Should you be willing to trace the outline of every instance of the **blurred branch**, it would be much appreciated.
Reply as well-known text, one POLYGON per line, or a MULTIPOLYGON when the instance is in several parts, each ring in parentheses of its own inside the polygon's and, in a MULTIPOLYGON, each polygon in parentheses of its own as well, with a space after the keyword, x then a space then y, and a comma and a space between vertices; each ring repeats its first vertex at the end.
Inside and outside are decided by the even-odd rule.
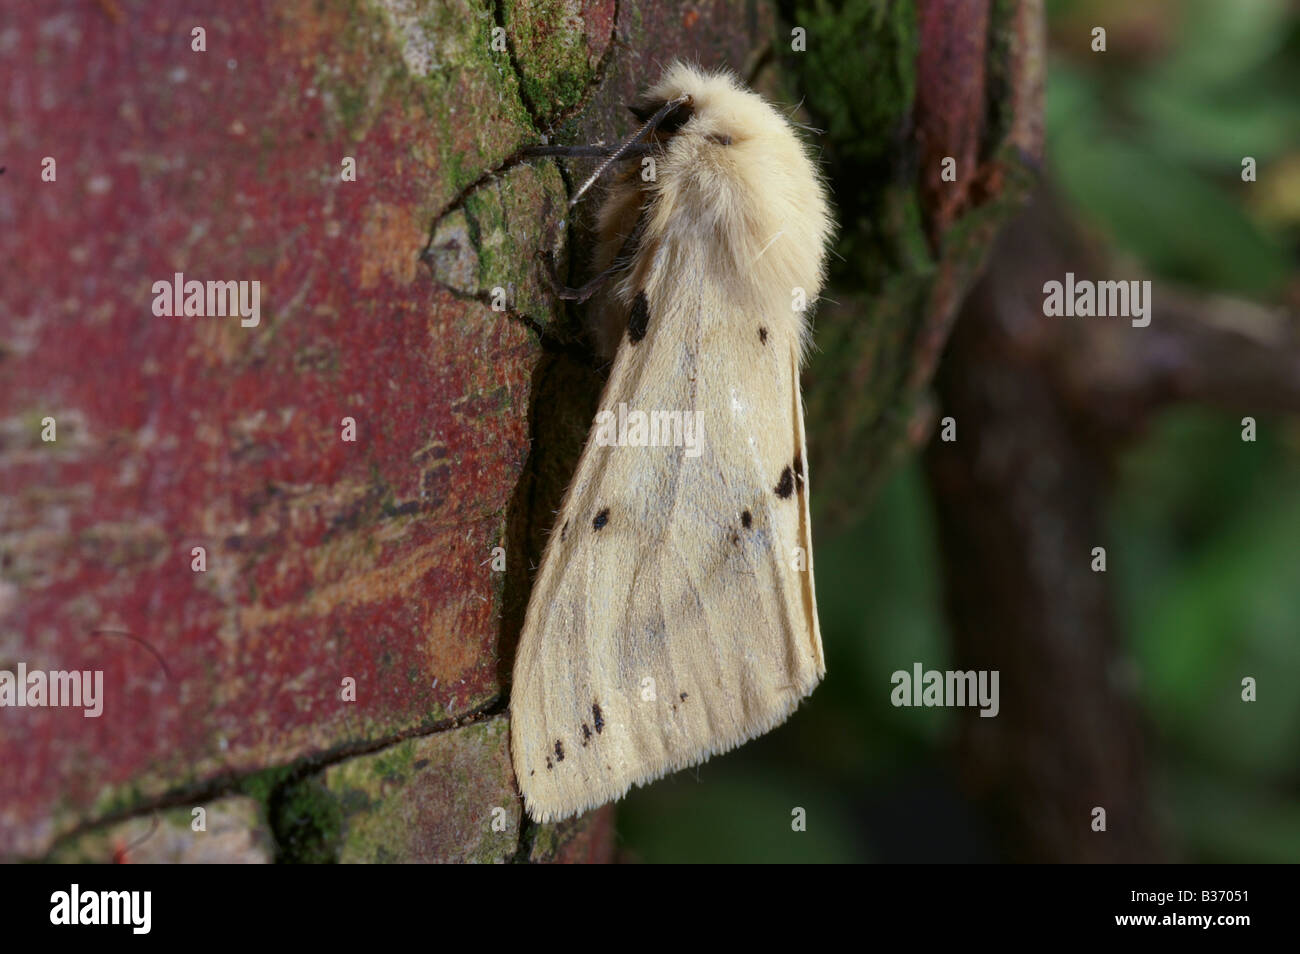
POLYGON ((1122 441, 1142 433, 1154 413, 1173 403, 1199 402, 1252 413, 1300 410, 1300 326, 1293 317, 1232 298, 1202 296, 1155 281, 1150 326, 1139 328, 1123 318, 1050 318, 1043 315, 1043 284, 1073 271, 1080 279, 1131 279, 1082 240, 1050 198, 1041 194, 999 240, 988 270, 963 307, 936 380, 944 414, 956 419, 957 441, 930 443, 926 466, 938 516, 957 666, 1001 672, 1002 712, 995 720, 966 716, 958 750, 964 778, 975 798, 989 806, 1011 858, 1041 861, 1158 861, 1162 851, 1149 806, 1140 714, 1107 575, 1092 569, 1092 549, 1106 544, 1104 513, 1107 479, 1122 441), (1094 807, 1107 809, 1106 834, 1089 827, 1094 807))
POLYGON ((1042 289, 1043 238, 1028 214, 1013 225, 995 251, 988 270, 965 303, 936 380, 944 414, 956 419, 957 440, 932 442, 925 459, 938 517, 957 667, 1000 671, 1001 711, 997 718, 964 717, 959 745, 961 771, 972 796, 990 811, 1010 859, 1030 861, 1151 861, 1158 853, 1150 822, 1138 711, 1127 686, 1116 619, 1106 575, 1090 570, 1091 548, 1104 544, 1103 497, 1108 451, 1082 436, 1060 386, 1049 343, 1071 326, 1044 318, 1029 291, 1042 289), (1108 834, 1093 832, 1090 826, 1094 807, 1107 809, 1108 834))
POLYGON ((1300 411, 1300 321, 1297 317, 1232 297, 1199 295, 1160 283, 1156 287, 1154 318, 1147 329, 1133 329, 1123 325, 1105 324, 1070 336, 1078 346, 1062 348, 1057 355, 1061 384, 1074 403, 1076 413, 1096 418, 1098 423, 1123 430, 1125 419, 1138 423, 1169 404, 1193 402, 1217 406, 1247 413, 1300 411))
POLYGON ((1094 434, 1121 440, 1141 432, 1151 415, 1171 404, 1193 402, 1252 414, 1300 411, 1300 316, 1238 298, 1202 293, 1163 281, 1154 281, 1151 325, 1136 329, 1127 320, 1111 318, 1048 319, 1042 314, 1042 284, 1072 271, 1080 278, 1133 279, 1102 250, 1085 243, 1050 196, 1037 196, 1020 221, 1003 236, 998 252, 1014 263, 1018 277, 1006 285, 997 320, 1018 350, 1026 350, 1051 363, 1060 395, 1079 424, 1094 434))

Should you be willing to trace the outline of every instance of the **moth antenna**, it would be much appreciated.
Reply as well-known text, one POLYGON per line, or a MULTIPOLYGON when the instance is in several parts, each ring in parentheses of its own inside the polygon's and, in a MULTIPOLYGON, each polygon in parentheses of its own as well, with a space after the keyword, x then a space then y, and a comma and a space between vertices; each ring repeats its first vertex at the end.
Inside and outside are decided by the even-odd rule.
POLYGON ((570 200, 569 207, 573 208, 589 188, 601 177, 611 164, 617 161, 642 139, 656 128, 672 110, 682 105, 690 103, 691 99, 690 95, 684 95, 673 100, 667 101, 634 133, 622 142, 616 150, 607 157, 581 186, 570 200))

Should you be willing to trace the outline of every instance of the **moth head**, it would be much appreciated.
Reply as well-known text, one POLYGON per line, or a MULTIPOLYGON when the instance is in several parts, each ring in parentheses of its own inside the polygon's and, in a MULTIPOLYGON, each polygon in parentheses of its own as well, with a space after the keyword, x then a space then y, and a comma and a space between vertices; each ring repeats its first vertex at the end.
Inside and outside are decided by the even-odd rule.
POLYGON ((721 148, 739 145, 749 141, 771 126, 775 112, 760 97, 746 89, 729 72, 707 73, 687 64, 674 63, 665 72, 661 80, 628 108, 642 121, 648 121, 666 104, 679 100, 656 124, 652 139, 662 144, 688 139, 694 145, 709 145, 721 148))
MULTIPOLYGON (((652 141, 661 155, 649 180, 633 171, 626 180, 633 186, 621 206, 609 205, 609 222, 633 209, 649 209, 642 248, 674 229, 697 235, 705 235, 720 274, 752 275, 760 259, 766 290, 778 289, 767 297, 788 295, 788 289, 798 287, 813 295, 823 285, 826 244, 832 227, 826 193, 811 157, 796 133, 793 122, 728 72, 707 73, 695 67, 675 62, 632 108, 655 128, 652 141), (651 194, 652 202, 644 205, 642 192, 651 194)), ((755 284, 740 282, 733 294, 746 294, 755 284)))

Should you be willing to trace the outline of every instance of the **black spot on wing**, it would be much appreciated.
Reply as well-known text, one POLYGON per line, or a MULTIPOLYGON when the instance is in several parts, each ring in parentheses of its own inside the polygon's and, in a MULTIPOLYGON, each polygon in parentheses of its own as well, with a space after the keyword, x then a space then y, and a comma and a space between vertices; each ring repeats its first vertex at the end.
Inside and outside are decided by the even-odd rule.
POLYGON ((790 497, 794 489, 794 480, 791 468, 788 465, 783 471, 777 484, 774 490, 778 497, 785 499, 790 497))
POLYGON ((593 703, 592 710, 593 714, 594 726, 596 733, 601 733, 605 724, 601 708, 598 703, 593 703))
POLYGON ((557 762, 561 762, 565 759, 564 751, 561 740, 557 739, 554 746, 555 757, 557 762))
POLYGON ((688 693, 682 692, 679 697, 682 702, 686 701, 688 697, 688 693))
POLYGON ((760 326, 758 330, 758 334, 760 339, 760 342, 765 345, 767 341, 768 333, 765 327, 760 326))
POLYGON ((593 520, 593 530, 598 531, 608 524, 609 516, 609 508, 607 507, 599 512, 593 520))
POLYGON ((748 530, 752 525, 752 514, 747 508, 742 514, 741 518, 743 526, 748 530))
POLYGON ((546 766, 548 770, 553 770, 554 767, 551 758, 548 756, 546 759, 546 766))
POLYGON ((636 344, 644 338, 648 328, 649 319, 648 304, 644 291, 640 291, 637 295, 632 308, 628 323, 628 336, 631 344, 636 344))
POLYGON ((592 736, 592 732, 589 726, 585 723, 581 725, 582 736, 583 736, 582 744, 585 748, 592 736))

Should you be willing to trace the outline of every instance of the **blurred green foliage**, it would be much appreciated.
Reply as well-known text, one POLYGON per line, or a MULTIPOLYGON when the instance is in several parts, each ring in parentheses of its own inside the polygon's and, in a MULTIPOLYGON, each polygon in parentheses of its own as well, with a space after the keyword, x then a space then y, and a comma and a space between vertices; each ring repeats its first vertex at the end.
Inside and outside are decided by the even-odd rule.
MULTIPOLYGON (((1165 415, 1120 462, 1110 512, 1109 564, 1149 729, 1153 798, 1171 855, 1193 861, 1300 861, 1300 477, 1300 421, 1260 416, 1258 442, 1242 442, 1240 416, 1185 408, 1165 415), (1241 702, 1241 678, 1257 678, 1259 701, 1241 702)), ((1300 23, 1287 0, 1048 0, 1051 49, 1047 120, 1050 175, 1084 227, 1152 276, 1269 301, 1296 299, 1300 215, 1300 23), (1107 27, 1107 53, 1091 52, 1092 27, 1107 27), (1241 182, 1241 157, 1257 159, 1257 182, 1241 182)), ((950 654, 927 486, 915 461, 890 480, 869 517, 853 528, 816 527, 816 577, 829 677, 793 719, 758 741, 633 793, 619 809, 620 838, 627 857, 648 861, 920 861, 997 860, 997 843, 960 796, 946 753, 955 721, 949 709, 895 709, 889 704, 890 674, 920 660, 929 668, 948 668, 950 654), (794 807, 807 809, 807 832, 790 830, 794 807)))
POLYGON ((1131 648, 1143 677, 1140 692, 1152 733, 1151 755, 1157 775, 1157 804, 1166 810, 1175 850, 1196 861, 1300 861, 1300 655, 1300 422, 1262 419, 1258 442, 1242 442, 1238 416, 1187 410, 1166 415, 1153 435, 1124 459, 1111 516, 1112 565, 1131 648), (1241 680, 1249 675, 1258 682, 1258 702, 1241 702, 1241 680))
POLYGON ((1129 252, 1155 273, 1201 287, 1268 298, 1278 297, 1295 278, 1294 266, 1300 222, 1293 207, 1284 217, 1272 197, 1300 190, 1300 40, 1293 6, 1285 0, 1160 0, 1139 4, 1109 0, 1063 0, 1050 6, 1053 39, 1046 112, 1051 177, 1075 205, 1082 220, 1096 228, 1119 250, 1129 252), (1092 29, 1106 28, 1107 52, 1092 52, 1092 29), (1247 156, 1256 160, 1256 183, 1242 182, 1242 162, 1247 156))

